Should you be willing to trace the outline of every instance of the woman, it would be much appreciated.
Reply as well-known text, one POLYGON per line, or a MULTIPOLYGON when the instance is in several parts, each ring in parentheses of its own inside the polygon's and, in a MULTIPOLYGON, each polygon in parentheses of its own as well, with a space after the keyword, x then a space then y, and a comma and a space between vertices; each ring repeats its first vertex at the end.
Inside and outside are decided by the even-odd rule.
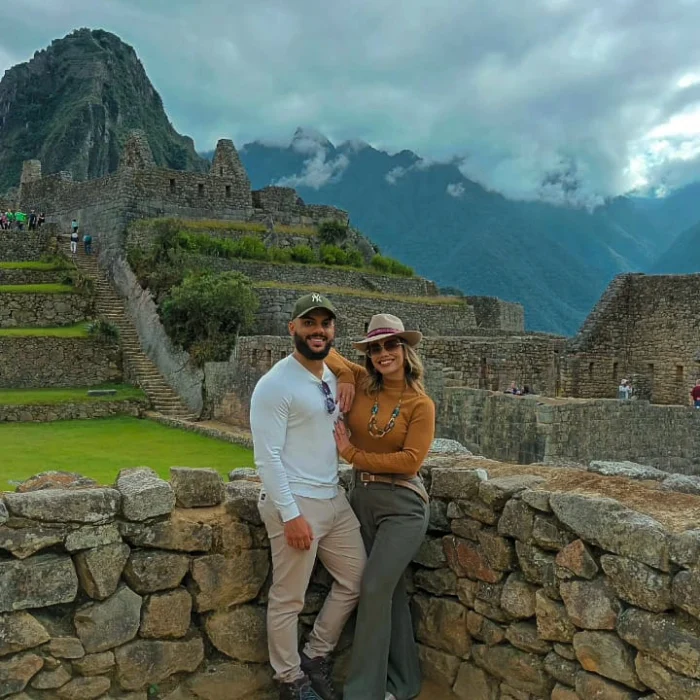
POLYGON ((335 437, 340 455, 354 467, 354 485, 349 499, 361 525, 361 531, 368 555, 358 610, 351 664, 344 691, 344 700, 408 700, 419 694, 421 683, 418 655, 403 574, 422 543, 428 526, 429 513, 428 498, 418 472, 433 440, 435 415, 434 404, 425 393, 422 382, 423 366, 414 348, 423 337, 419 331, 405 331, 401 319, 388 313, 372 316, 366 337, 353 347, 365 353, 365 367, 351 363, 334 351, 325 361, 337 376, 339 385, 352 380, 357 389, 352 406, 345 417, 347 425, 340 421, 336 424, 335 437))

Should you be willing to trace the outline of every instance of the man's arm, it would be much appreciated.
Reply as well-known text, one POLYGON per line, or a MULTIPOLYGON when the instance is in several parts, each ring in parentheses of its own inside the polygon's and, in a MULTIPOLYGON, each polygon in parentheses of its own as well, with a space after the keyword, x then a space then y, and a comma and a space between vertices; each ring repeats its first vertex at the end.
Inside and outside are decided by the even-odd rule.
POLYGON ((268 382, 259 382, 255 389, 251 400, 250 421, 254 447, 254 461, 266 492, 279 512, 283 521, 286 522, 299 516, 300 512, 290 488, 286 471, 281 460, 281 453, 285 444, 289 407, 289 400, 281 386, 268 382))

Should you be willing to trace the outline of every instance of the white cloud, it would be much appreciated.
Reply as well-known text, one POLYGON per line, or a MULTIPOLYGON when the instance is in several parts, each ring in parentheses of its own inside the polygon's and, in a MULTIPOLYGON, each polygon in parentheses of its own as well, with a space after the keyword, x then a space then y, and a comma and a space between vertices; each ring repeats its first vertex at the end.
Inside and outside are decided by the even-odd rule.
POLYGON ((396 166, 386 173, 384 177, 387 182, 392 185, 396 184, 397 181, 406 174, 407 170, 406 168, 400 166, 396 166))
MULTIPOLYGON (((259 0, 255 3, 238 0, 154 0, 146 4, 138 0, 15 0, 0 7, 0 25, 14 29, 0 35, 0 71, 74 28, 89 25, 114 31, 136 48, 177 129, 194 137, 199 149, 212 148, 218 136, 231 136, 239 146, 251 140, 285 141, 298 124, 311 124, 337 143, 357 138, 392 151, 410 149, 424 155, 425 164, 459 155, 464 175, 508 196, 592 206, 603 197, 620 194, 637 187, 668 188, 700 176, 700 44, 696 37, 700 19, 699 0, 586 0, 540 0, 470 3, 459 0, 402 0, 342 2, 338 0, 259 0)), ((297 177, 326 183, 343 172, 343 161, 320 156, 311 139, 295 148, 306 148, 311 163, 297 177)), ((407 173, 387 174, 388 182, 407 173)))
POLYGON ((464 196, 465 190, 464 184, 460 182, 456 183, 448 183, 446 190, 447 194, 455 198, 460 198, 464 196))
POLYGON ((318 142, 305 138, 301 140, 304 146, 298 152, 312 155, 304 163, 301 173, 282 178, 273 184, 277 185, 296 188, 302 186, 318 189, 330 183, 338 181, 349 164, 349 159, 345 154, 341 154, 329 160, 327 150, 318 142), (311 150, 311 143, 315 143, 315 150, 311 150))

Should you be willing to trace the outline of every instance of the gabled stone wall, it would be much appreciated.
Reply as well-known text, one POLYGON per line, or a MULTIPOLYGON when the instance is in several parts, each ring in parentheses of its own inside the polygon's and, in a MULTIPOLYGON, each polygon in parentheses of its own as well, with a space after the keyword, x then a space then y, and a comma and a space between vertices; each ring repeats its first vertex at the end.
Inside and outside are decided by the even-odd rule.
MULTIPOLYGON (((424 676, 463 700, 573 700, 695 697, 700 681, 700 610, 697 604, 700 497, 661 491, 653 484, 559 468, 519 467, 466 456, 431 456, 422 471, 432 498, 429 533, 411 571, 414 617, 424 676)), ((170 484, 145 468, 122 471, 114 487, 52 489, 2 495, 0 508, 0 694, 43 700, 127 695, 132 700, 259 700, 275 698, 265 641, 265 596, 270 574, 268 543, 257 508, 259 482, 243 479, 224 484, 213 470, 172 469, 170 484)), ((306 633, 328 590, 328 578, 320 568, 313 576, 302 618, 302 630, 306 633)), ((347 633, 336 656, 341 677, 349 651, 347 633)))

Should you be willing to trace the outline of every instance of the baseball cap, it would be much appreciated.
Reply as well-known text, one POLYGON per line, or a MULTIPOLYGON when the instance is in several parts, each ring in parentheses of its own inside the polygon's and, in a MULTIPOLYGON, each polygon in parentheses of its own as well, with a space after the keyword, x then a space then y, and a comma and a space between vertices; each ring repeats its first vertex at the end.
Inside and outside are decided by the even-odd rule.
POLYGON ((292 321, 307 314, 314 309, 326 309, 335 319, 336 315, 336 310, 332 303, 325 297, 318 293, 310 293, 298 299, 293 308, 292 315, 292 321))

